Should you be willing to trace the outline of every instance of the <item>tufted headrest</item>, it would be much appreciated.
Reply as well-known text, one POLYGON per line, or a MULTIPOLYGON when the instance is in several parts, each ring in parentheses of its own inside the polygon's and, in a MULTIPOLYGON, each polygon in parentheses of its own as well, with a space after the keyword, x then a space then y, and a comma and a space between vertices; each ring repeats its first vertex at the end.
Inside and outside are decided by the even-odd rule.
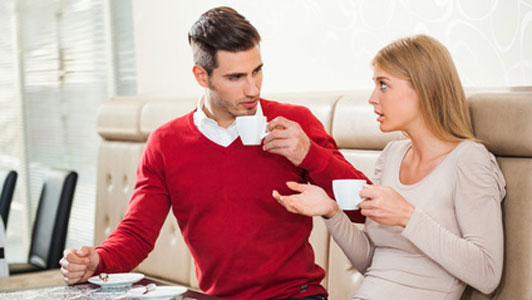
MULTIPOLYGON (((341 149, 357 149, 380 150, 391 140, 405 138, 401 132, 387 133, 380 132, 372 106, 367 103, 371 92, 369 91, 288 94, 266 97, 273 100, 281 99, 285 102, 305 105, 317 116, 334 138, 341 149)), ((532 123, 530 119, 532 111, 532 91, 513 91, 511 92, 473 93, 468 96, 468 100, 475 134, 495 154, 501 156, 532 156, 532 123)), ((172 119, 183 115, 194 109, 197 99, 158 99, 152 100, 140 97, 113 98, 101 106, 98 115, 97 125, 98 133, 104 138, 108 140, 145 141, 150 133, 159 126, 172 119)))

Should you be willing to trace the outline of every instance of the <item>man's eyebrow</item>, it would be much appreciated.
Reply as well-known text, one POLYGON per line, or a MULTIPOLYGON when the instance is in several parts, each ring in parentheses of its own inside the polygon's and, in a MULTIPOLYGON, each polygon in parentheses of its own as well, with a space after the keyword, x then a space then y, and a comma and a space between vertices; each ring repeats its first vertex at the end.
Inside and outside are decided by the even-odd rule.
POLYGON ((246 74, 247 73, 238 72, 234 72, 236 73, 230 73, 222 75, 225 77, 236 77, 245 76, 246 74))
POLYGON ((256 67, 253 71, 254 72, 259 70, 262 69, 262 68, 264 64, 260 64, 260 65, 256 67))
MULTIPOLYGON (((247 74, 243 72, 234 72, 236 73, 230 73, 222 75, 225 77, 237 77, 244 76, 247 74)), ((258 65, 253 71, 254 72, 258 71, 259 70, 263 67, 263 64, 258 65)))

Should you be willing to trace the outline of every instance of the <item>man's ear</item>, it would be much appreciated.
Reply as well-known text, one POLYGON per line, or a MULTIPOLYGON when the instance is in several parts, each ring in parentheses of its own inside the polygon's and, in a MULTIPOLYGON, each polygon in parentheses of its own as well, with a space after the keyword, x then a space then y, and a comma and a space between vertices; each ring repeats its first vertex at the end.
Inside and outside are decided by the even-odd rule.
POLYGON ((201 87, 207 88, 209 87, 208 76, 207 71, 202 67, 198 65, 194 65, 192 70, 195 78, 198 83, 201 87))

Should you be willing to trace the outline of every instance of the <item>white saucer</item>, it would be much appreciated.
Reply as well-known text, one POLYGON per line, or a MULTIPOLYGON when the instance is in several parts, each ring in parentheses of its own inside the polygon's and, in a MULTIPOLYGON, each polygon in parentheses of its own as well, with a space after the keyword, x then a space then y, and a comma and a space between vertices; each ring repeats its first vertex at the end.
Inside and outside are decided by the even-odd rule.
POLYGON ((113 273, 108 275, 107 281, 103 281, 99 276, 94 276, 89 278, 88 280, 90 283, 99 285, 103 288, 107 288, 128 287, 134 283, 144 278, 144 275, 139 273, 113 273))
POLYGON ((157 286, 155 290, 151 291, 146 294, 141 294, 146 291, 145 287, 140 287, 129 290, 126 295, 136 298, 143 299, 171 299, 176 296, 184 294, 187 290, 187 288, 180 286, 157 286))

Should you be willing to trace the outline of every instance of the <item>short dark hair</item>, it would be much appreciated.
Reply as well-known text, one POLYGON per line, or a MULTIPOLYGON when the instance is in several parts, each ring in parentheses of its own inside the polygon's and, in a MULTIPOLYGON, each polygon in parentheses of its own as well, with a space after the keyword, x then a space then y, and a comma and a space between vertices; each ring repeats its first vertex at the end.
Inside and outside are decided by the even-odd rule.
POLYGON ((211 9, 202 14, 198 20, 192 26, 188 34, 188 40, 192 48, 193 52, 194 63, 204 68, 209 76, 212 74, 213 69, 217 67, 218 63, 216 57, 216 51, 221 50, 235 52, 249 50, 260 42, 260 35, 256 29, 247 19, 232 8, 223 6, 211 9))

